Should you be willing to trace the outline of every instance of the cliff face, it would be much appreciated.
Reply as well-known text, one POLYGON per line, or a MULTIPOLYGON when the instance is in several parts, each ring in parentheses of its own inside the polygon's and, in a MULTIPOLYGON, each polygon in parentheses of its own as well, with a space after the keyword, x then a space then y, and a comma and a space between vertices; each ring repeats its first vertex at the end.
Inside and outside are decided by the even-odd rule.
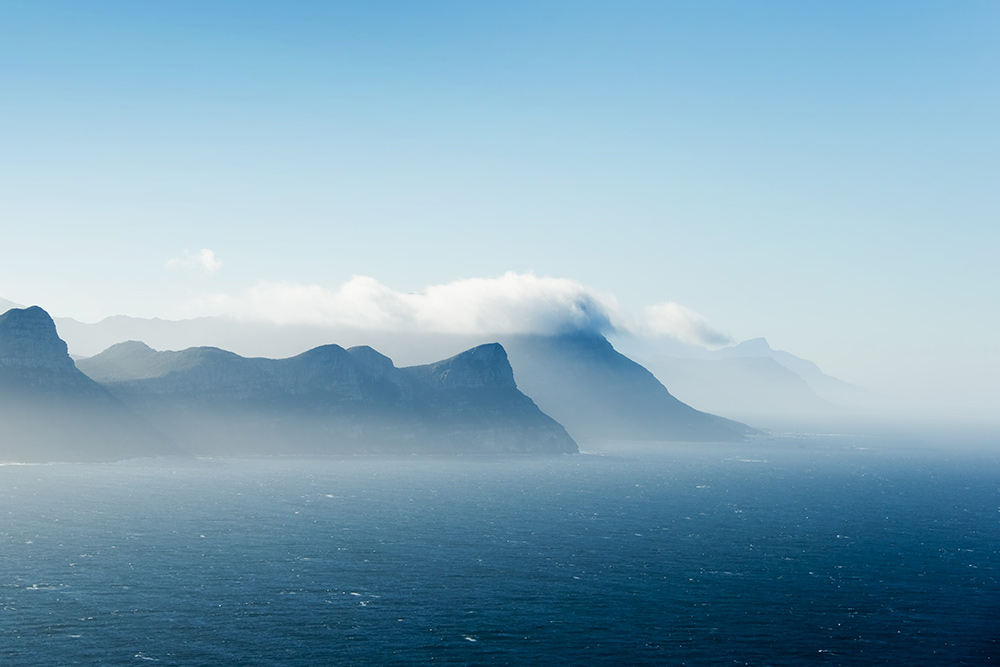
POLYGON ((77 369, 48 314, 39 307, 12 309, 0 316, 0 425, 0 460, 27 461, 46 461, 111 460, 139 456, 149 456, 176 451, 165 438, 136 416, 104 389, 77 369))
POLYGON ((26 383, 40 387, 45 386, 54 389, 62 385, 80 385, 81 378, 69 356, 66 343, 59 338, 54 323, 45 311, 36 306, 25 309, 12 309, 0 315, 0 373, 9 382, 19 378, 26 383))
POLYGON ((494 387, 498 388, 515 389, 517 385, 505 350, 499 343, 491 343, 478 346, 446 360, 424 366, 412 367, 410 374, 415 377, 420 377, 423 381, 449 389, 494 387))
POLYGON ((456 442, 476 437, 480 449, 490 452, 505 451, 529 453, 536 449, 553 453, 570 453, 578 451, 576 444, 561 425, 540 410, 532 400, 518 389, 506 352, 501 345, 495 343, 478 346, 444 361, 428 365, 402 369, 414 397, 414 403, 421 411, 437 416, 432 423, 434 436, 445 442, 456 442))
POLYGON ((195 453, 222 454, 257 453, 308 454, 341 453, 575 453, 576 445, 563 429, 517 389, 504 349, 496 344, 481 346, 434 365, 397 369, 390 359, 365 346, 345 350, 337 345, 322 346, 287 359, 246 358, 214 348, 193 348, 178 352, 157 352, 139 342, 116 344, 103 353, 80 363, 81 368, 126 403, 195 453))

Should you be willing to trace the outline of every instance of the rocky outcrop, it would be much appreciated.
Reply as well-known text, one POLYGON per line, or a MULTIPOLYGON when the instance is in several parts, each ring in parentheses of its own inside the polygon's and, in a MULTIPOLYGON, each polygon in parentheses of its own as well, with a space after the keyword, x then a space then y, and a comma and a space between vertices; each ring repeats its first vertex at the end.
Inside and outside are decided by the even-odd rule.
POLYGON ((11 309, 0 315, 0 366, 8 375, 31 376, 50 381, 71 378, 75 368, 72 360, 69 356, 66 343, 59 338, 53 321, 44 310, 36 306, 24 309, 11 309))

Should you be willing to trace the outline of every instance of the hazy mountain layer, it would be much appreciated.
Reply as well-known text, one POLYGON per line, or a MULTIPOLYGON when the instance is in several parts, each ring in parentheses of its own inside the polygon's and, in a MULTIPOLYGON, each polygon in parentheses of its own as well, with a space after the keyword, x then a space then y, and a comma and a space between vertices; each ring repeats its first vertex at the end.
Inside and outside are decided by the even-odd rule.
MULTIPOLYGON (((555 416, 575 438, 596 439, 615 438, 673 440, 704 440, 733 439, 748 430, 744 427, 683 406, 648 372, 616 351, 599 333, 558 336, 495 336, 507 350, 519 386, 547 413, 555 416), (579 354, 589 340, 590 354, 579 354)), ((76 351, 85 352, 100 345, 119 341, 130 334, 158 341, 154 346, 176 349, 194 344, 225 345, 243 354, 276 356, 290 351, 296 344, 335 340, 342 343, 377 342, 378 347, 395 359, 417 364, 448 355, 484 342, 481 336, 438 334, 423 332, 379 332, 237 322, 223 317, 176 321, 113 317, 91 326, 70 320, 58 320, 59 329, 74 342, 76 351)))
POLYGON ((53 321, 40 307, 12 309, 0 315, 0 455, 0 460, 26 462, 112 460, 177 452, 170 442, 129 410, 103 388, 77 369, 68 354, 66 344, 58 337, 53 321))
POLYGON ((247 358, 215 348, 193 348, 177 352, 158 352, 142 343, 129 342, 116 345, 96 356, 79 362, 80 368, 184 446, 197 453, 218 454, 266 453, 309 454, 340 453, 563 453, 576 451, 576 445, 565 430, 518 390, 505 352, 499 344, 483 345, 431 365, 397 369, 387 357, 364 345, 346 350, 338 345, 325 345, 287 359, 247 358))
POLYGON ((764 338, 755 338, 730 347, 714 350, 669 339, 640 339, 627 337, 617 341, 632 357, 641 362, 679 399, 699 409, 744 421, 756 427, 806 429, 835 429, 853 423, 875 408, 877 399, 861 388, 823 373, 815 363, 780 350, 772 349, 764 338))
MULTIPOLYGON (((772 349, 764 338, 756 338, 717 351, 667 338, 645 339, 627 335, 612 339, 618 349, 650 370, 675 397, 697 409, 769 428, 832 428, 878 410, 879 400, 864 390, 823 373, 816 364, 786 352, 772 349)), ((232 350, 245 356, 284 357, 334 340, 342 345, 369 344, 390 355, 400 365, 426 363, 491 340, 498 340, 508 348, 513 336, 454 335, 415 331, 375 331, 362 329, 246 322, 220 316, 177 321, 116 316, 91 325, 65 318, 55 319, 60 333, 69 343, 71 352, 78 355, 91 355, 125 339, 142 340, 159 349, 177 349, 206 345, 232 350)), ((519 369, 517 359, 511 360, 516 376, 529 369, 519 369)), ((544 397, 532 396, 545 403, 544 397)))
POLYGON ((820 399, 838 406, 853 408, 861 407, 871 402, 871 398, 864 389, 823 373, 819 366, 813 362, 781 350, 774 350, 764 338, 754 338, 731 347, 723 348, 712 353, 715 358, 726 359, 770 358, 799 376, 820 399))
POLYGON ((537 401, 542 409, 563 424, 574 438, 605 439, 717 441, 740 439, 754 431, 746 425, 696 410, 678 400, 645 368, 621 354, 600 334, 579 333, 559 336, 512 336, 504 339, 520 387, 537 401))
POLYGON ((844 410, 820 398, 804 379, 770 357, 741 357, 714 359, 689 359, 658 356, 645 361, 647 368, 671 387, 671 391, 681 400, 717 414, 727 415, 760 427, 787 426, 804 422, 826 419, 843 414, 844 410))

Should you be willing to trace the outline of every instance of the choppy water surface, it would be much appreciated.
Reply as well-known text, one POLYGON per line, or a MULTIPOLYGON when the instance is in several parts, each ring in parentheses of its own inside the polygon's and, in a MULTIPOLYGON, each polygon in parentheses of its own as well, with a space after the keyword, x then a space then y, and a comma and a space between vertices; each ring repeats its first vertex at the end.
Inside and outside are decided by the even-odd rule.
POLYGON ((195 664, 304 665, 355 664, 581 664, 752 665, 992 664, 1000 658, 1000 459, 988 449, 972 454, 914 448, 879 440, 815 439, 762 440, 739 446, 649 445, 541 460, 206 460, 0 467, 0 665, 195 664))

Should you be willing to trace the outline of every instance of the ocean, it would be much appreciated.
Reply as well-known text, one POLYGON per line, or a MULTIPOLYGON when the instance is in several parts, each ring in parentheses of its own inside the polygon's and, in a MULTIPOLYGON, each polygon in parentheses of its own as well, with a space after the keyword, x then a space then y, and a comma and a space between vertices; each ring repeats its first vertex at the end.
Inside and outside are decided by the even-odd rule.
POLYGON ((764 438, 728 445, 637 443, 589 445, 581 455, 547 458, 465 459, 200 459, 136 460, 114 464, 0 465, 0 665, 313 665, 514 664, 549 665, 985 665, 1000 661, 1000 448, 921 447, 887 438, 817 436, 764 438))

